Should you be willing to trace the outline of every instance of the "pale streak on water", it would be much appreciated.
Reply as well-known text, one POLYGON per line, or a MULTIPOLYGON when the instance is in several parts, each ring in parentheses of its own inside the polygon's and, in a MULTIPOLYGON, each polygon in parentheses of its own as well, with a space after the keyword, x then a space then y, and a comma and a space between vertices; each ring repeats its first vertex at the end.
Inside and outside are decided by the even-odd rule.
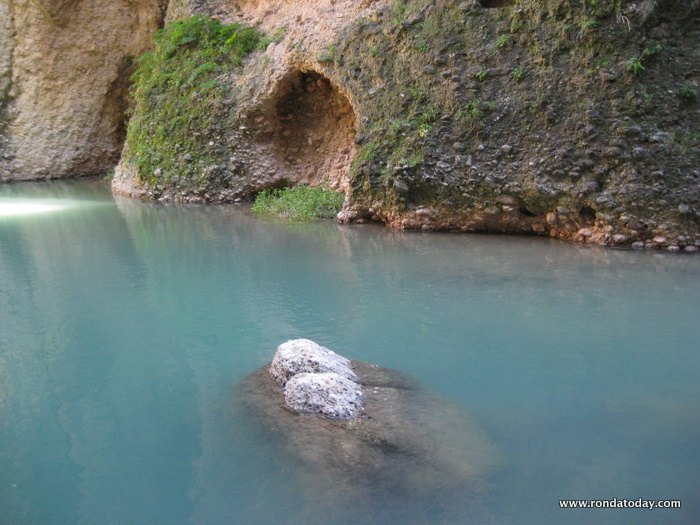
POLYGON ((575 246, 536 238, 397 233, 375 226, 299 225, 253 218, 244 207, 184 208, 113 199, 99 182, 0 185, 0 201, 71 203, 63 209, 0 217, 0 524, 306 524, 314 514, 311 479, 277 451, 275 442, 230 414, 233 387, 248 373, 270 360, 277 344, 289 338, 308 337, 353 358, 379 363, 415 375, 426 387, 471 411, 501 455, 498 467, 483 476, 481 493, 417 501, 402 493, 378 494, 381 505, 358 502, 316 519, 323 524, 389 523, 696 523, 700 514, 700 373, 700 257, 641 253, 575 246), (684 500, 681 510, 559 511, 558 498, 635 498, 684 500))

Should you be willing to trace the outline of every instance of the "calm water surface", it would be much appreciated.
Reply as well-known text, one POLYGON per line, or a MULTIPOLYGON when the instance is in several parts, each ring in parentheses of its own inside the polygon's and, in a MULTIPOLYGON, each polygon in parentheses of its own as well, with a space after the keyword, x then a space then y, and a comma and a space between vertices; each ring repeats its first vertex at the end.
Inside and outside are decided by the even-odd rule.
POLYGON ((175 207, 113 199, 100 182, 0 185, 0 525, 89 524, 217 524, 474 523, 517 524, 568 523, 698 523, 700 519, 700 257, 585 248, 536 238, 400 233, 373 226, 338 226, 331 222, 305 225, 257 219, 241 206, 175 207), (248 374, 270 360, 279 342, 298 337, 311 338, 343 354, 401 370, 417 377, 423 385, 470 411, 499 453, 499 463, 480 480, 480 494, 421 503, 405 493, 386 493, 380 506, 351 501, 352 512, 315 513, 312 481, 262 434, 231 415, 232 390, 248 374), (681 510, 559 510, 559 498, 682 499, 681 510))

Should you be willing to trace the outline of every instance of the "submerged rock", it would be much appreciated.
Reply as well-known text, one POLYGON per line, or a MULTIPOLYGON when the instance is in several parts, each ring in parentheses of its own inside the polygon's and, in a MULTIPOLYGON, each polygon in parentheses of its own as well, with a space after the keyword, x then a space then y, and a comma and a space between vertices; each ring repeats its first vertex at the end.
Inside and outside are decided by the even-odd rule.
MULTIPOLYGON (((380 495, 395 492, 423 495, 467 490, 472 494, 479 492, 482 477, 495 463, 496 454, 481 428, 463 409, 436 395, 423 390, 416 380, 400 372, 360 361, 347 362, 355 381, 339 374, 322 370, 285 375, 281 370, 306 368, 293 366, 281 367, 280 362, 295 363, 290 348, 298 348, 303 362, 312 361, 311 368, 322 368, 305 352, 311 346, 286 343, 280 347, 272 366, 265 366, 249 375, 238 387, 234 402, 248 426, 253 421, 260 423, 262 429, 270 432, 287 455, 296 459, 317 490, 324 492, 324 498, 335 498, 325 493, 330 491, 339 499, 347 498, 347 492, 380 495), (287 378, 284 388, 275 378, 287 378)), ((324 349, 320 354, 342 360, 341 356, 324 349)))

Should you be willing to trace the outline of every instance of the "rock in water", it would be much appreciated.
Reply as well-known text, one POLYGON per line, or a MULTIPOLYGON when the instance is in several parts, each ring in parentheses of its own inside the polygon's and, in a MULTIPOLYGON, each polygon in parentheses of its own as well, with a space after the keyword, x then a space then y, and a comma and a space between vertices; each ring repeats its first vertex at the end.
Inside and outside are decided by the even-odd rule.
POLYGON ((339 374, 326 372, 327 373, 303 373, 292 376, 287 382, 284 389, 284 398, 286 406, 298 413, 316 413, 328 418, 347 420, 353 419, 359 416, 363 409, 363 392, 361 386, 339 374))
POLYGON ((279 385, 284 386, 288 379, 295 374, 305 373, 333 372, 352 381, 357 378, 351 368, 349 360, 322 346, 308 339, 289 340, 279 346, 270 366, 270 373, 272 377, 279 385))
POLYGON ((286 406, 296 413, 318 414, 326 418, 349 420, 358 417, 363 409, 363 389, 354 381, 358 378, 353 371, 349 360, 322 346, 308 339, 289 340, 279 346, 270 366, 270 375, 275 382, 284 388, 283 394, 286 406))
POLYGON ((479 492, 483 475, 495 462, 496 453, 478 424, 461 408, 438 396, 421 389, 416 380, 399 372, 360 361, 350 361, 305 339, 303 344, 293 341, 281 345, 271 367, 266 366, 249 375, 238 387, 234 405, 243 411, 238 414, 250 426, 251 419, 274 433, 287 454, 299 460, 304 474, 326 498, 347 499, 347 492, 381 498, 389 494, 434 495, 457 491, 479 492), (328 372, 329 368, 344 370, 344 374, 328 372), (291 349, 299 349, 298 360, 291 349))

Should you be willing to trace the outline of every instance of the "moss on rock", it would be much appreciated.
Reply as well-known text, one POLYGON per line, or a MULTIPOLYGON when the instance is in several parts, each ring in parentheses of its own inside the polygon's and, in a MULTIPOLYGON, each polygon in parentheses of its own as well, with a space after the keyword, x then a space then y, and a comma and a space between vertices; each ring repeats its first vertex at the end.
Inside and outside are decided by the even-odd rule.
POLYGON ((216 170, 208 169, 227 154, 211 140, 224 129, 222 119, 226 114, 226 107, 235 104, 236 91, 229 78, 241 64, 244 57, 257 48, 263 37, 257 29, 237 24, 226 25, 202 14, 169 24, 155 35, 155 48, 141 57, 134 78, 133 97, 135 104, 127 133, 126 160, 135 164, 140 179, 150 184, 165 183, 182 180, 195 185, 203 182, 210 184, 211 180, 203 181, 199 178, 211 178, 216 170))
MULTIPOLYGON (((334 169, 346 194, 344 220, 375 220, 402 229, 519 232, 604 244, 691 248, 700 240, 700 194, 698 106, 698 60, 692 46, 700 38, 698 2, 666 1, 647 13, 637 3, 548 0, 489 3, 422 0, 364 3, 358 8, 343 0, 328 6, 328 11, 358 9, 355 19, 338 23, 321 38, 308 38, 293 26, 265 50, 239 65, 242 57, 256 46, 254 37, 235 60, 220 34, 225 26, 199 18, 181 22, 182 28, 195 27, 196 38, 168 43, 175 33, 166 27, 154 52, 142 61, 135 93, 137 102, 125 154, 152 198, 222 200, 250 197, 263 189, 299 183, 323 184, 334 169)), ((298 19, 297 5, 285 3, 277 12, 264 14, 267 28, 298 19)), ((317 6, 320 18, 326 3, 317 6)))

